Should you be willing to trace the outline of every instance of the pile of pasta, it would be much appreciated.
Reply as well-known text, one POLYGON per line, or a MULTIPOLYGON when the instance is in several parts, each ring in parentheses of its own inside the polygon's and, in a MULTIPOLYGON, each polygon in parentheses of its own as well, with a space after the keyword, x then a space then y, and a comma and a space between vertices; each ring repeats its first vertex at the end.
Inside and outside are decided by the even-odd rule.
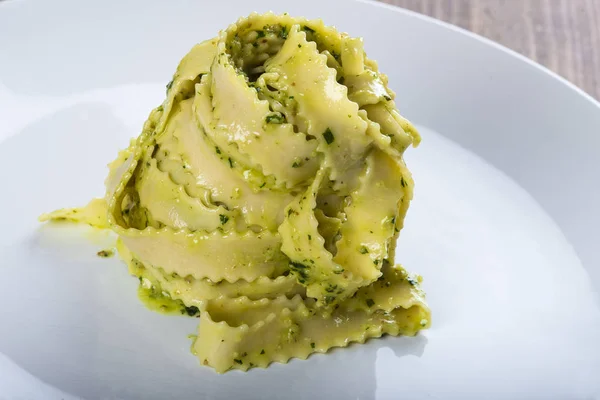
POLYGON ((60 210, 44 218, 77 220, 112 229, 119 237, 118 251, 144 285, 200 314, 199 331, 192 347, 200 362, 219 371, 259 367, 296 358, 384 335, 413 335, 430 324, 430 313, 420 286, 421 278, 394 264, 396 242, 412 197, 413 181, 402 157, 404 150, 421 139, 413 126, 398 113, 385 75, 379 72, 377 64, 366 57, 361 39, 354 38, 316 21, 269 13, 240 19, 215 38, 196 45, 180 62, 162 105, 152 111, 140 136, 111 163, 105 199, 93 201, 86 209, 60 210))

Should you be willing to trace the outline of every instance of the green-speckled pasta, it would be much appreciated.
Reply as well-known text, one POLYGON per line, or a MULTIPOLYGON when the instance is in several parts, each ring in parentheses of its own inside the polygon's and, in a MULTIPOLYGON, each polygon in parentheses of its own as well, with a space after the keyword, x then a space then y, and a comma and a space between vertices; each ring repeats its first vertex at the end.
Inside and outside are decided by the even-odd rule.
POLYGON ((421 278, 393 265, 396 241, 412 196, 413 181, 401 155, 408 146, 418 144, 420 137, 412 125, 398 113, 386 77, 364 53, 362 40, 350 37, 320 22, 269 13, 244 17, 212 39, 197 45, 183 58, 167 88, 166 101, 151 112, 140 136, 110 165, 105 198, 80 209, 64 209, 41 217, 45 219, 65 219, 84 222, 102 228, 110 227, 119 237, 118 251, 145 288, 168 299, 190 315, 200 315, 200 327, 192 349, 202 363, 220 372, 266 366, 273 361, 286 362, 293 357, 306 358, 309 354, 387 334, 413 335, 430 324, 430 313, 420 286, 421 278))

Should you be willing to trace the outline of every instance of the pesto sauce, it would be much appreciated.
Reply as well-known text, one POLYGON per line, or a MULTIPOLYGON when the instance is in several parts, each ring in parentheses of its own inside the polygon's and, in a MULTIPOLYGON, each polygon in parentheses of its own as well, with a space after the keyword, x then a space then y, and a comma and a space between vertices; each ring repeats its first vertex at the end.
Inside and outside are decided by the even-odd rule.
MULTIPOLYGON (((153 311, 169 315, 186 315, 192 317, 199 316, 200 312, 196 306, 186 306, 182 301, 171 298, 167 292, 163 291, 159 284, 149 279, 147 271, 143 264, 136 259, 132 259, 129 264, 129 272, 138 277, 139 281, 138 293, 138 297, 147 308, 153 311)), ((174 279, 182 279, 177 276, 173 276, 174 279)))
POLYGON ((114 250, 110 249, 106 249, 98 252, 97 251, 97 256, 104 258, 108 258, 113 256, 114 254, 114 250))
POLYGON ((185 308, 181 301, 172 299, 154 286, 147 288, 141 283, 138 289, 138 297, 147 308, 153 311, 169 315, 182 315, 182 312, 185 308))

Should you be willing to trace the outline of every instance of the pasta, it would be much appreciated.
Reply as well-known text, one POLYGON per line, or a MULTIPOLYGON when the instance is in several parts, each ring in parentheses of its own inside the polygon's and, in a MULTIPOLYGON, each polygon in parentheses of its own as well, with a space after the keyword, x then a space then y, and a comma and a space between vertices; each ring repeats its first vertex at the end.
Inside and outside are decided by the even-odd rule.
POLYGON ((385 76, 374 61, 366 57, 361 39, 353 38, 319 22, 269 13, 240 19, 214 38, 194 46, 180 63, 168 87, 165 102, 150 113, 141 133, 109 166, 105 196, 80 209, 63 209, 41 216, 41 220, 67 219, 113 230, 118 236, 117 250, 149 298, 162 301, 160 309, 200 317, 199 331, 192 347, 200 362, 220 372, 266 366, 272 362, 287 362, 291 357, 304 358, 313 353, 383 335, 413 335, 430 325, 430 312, 420 286, 421 278, 394 264, 396 242, 412 197, 413 181, 402 156, 407 147, 419 144, 420 138, 414 127, 398 113, 385 76))

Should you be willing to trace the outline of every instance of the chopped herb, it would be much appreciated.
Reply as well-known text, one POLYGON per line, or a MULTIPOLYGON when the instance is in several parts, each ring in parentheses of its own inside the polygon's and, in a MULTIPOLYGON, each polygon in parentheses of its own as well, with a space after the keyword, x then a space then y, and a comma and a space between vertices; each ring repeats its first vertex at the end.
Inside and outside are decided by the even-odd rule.
POLYGON ((312 349, 316 348, 315 347, 315 343, 314 342, 310 342, 312 343, 310 344, 312 349))
POLYGON ((234 363, 235 362, 238 364, 242 364, 242 360, 238 359, 234 359, 234 363))
POLYGON ((333 134, 331 130, 328 127, 325 132, 324 131, 323 136, 325 140, 328 145, 334 142, 335 139, 333 134))
POLYGON ((411 286, 416 286, 418 282, 412 278, 408 276, 407 281, 411 286))
POLYGON ((111 257, 114 255, 114 251, 109 249, 107 250, 102 250, 98 252, 97 251, 97 256, 105 258, 111 257))
POLYGON ((247 356, 247 352, 243 352, 245 353, 242 353, 241 357, 246 357, 247 356))
POLYGON ((173 84, 173 80, 172 80, 166 84, 167 94, 168 92, 171 88, 173 84))
POLYGON ((309 241, 312 240, 312 237, 309 233, 308 235, 308 239, 309 241))
POLYGON ((369 308, 373 306, 376 303, 371 299, 366 299, 366 303, 369 308))
POLYGON ((288 30, 287 26, 282 26, 281 30, 279 34, 279 35, 282 39, 286 39, 288 35, 288 30))
POLYGON ((392 100, 390 96, 386 95, 383 96, 386 101, 390 101, 392 100))
POLYGON ((316 31, 311 28, 307 26, 303 26, 302 29, 307 32, 312 33, 316 33, 314 32, 316 31))
POLYGON ((217 154, 221 154, 221 151, 219 147, 217 145, 215 148, 217 154))
POLYGON ((234 164, 233 166, 233 161, 229 156, 228 161, 231 169, 232 167, 233 169, 234 164))
POLYGON ((304 264, 295 262, 290 262, 289 266, 291 270, 297 274, 298 280, 302 283, 306 282, 309 278, 307 271, 306 271, 309 267, 304 264))
POLYGON ((294 96, 289 96, 289 99, 294 99, 294 96))
POLYGON ((406 187, 407 185, 407 184, 403 177, 401 177, 401 185, 402 187, 406 187))
POLYGON ((337 285, 329 285, 326 289, 325 288, 326 292, 330 293, 334 293, 336 291, 337 287, 337 285))
POLYGON ((379 263, 379 260, 377 259, 373 261, 374 265, 376 265, 376 267, 379 263))
POLYGON ((360 250, 359 250, 361 254, 365 254, 369 253, 368 249, 364 246, 361 246, 360 250))
POLYGON ((335 300, 335 296, 325 296, 324 299, 326 305, 330 304, 335 300))
POLYGON ((277 124, 281 124, 286 122, 285 117, 280 113, 274 113, 276 114, 271 114, 266 117, 266 122, 268 123, 277 124))
POLYGON ((198 307, 194 306, 190 306, 190 307, 185 306, 181 311, 182 314, 186 314, 192 317, 197 315, 199 314, 199 310, 198 307))
POLYGON ((256 37, 260 38, 265 37, 265 32, 263 30, 260 30, 256 31, 258 36, 256 37))
POLYGON ((219 216, 221 224, 223 225, 227 223, 229 219, 229 217, 225 215, 221 214, 219 216))
POLYGON ((261 355, 265 354, 265 350, 263 348, 260 353, 261 355))
POLYGON ((299 49, 300 48, 303 46, 300 44, 297 45, 299 49))
POLYGON ((300 167, 300 164, 298 162, 295 162, 292 164, 292 168, 296 168, 300 167))
POLYGON ((293 262, 294 261, 290 262, 290 267, 293 269, 306 269, 309 268, 305 265, 301 263, 293 262))
POLYGON ((266 182, 263 182, 259 187, 259 188, 263 188, 266 184, 266 182))

